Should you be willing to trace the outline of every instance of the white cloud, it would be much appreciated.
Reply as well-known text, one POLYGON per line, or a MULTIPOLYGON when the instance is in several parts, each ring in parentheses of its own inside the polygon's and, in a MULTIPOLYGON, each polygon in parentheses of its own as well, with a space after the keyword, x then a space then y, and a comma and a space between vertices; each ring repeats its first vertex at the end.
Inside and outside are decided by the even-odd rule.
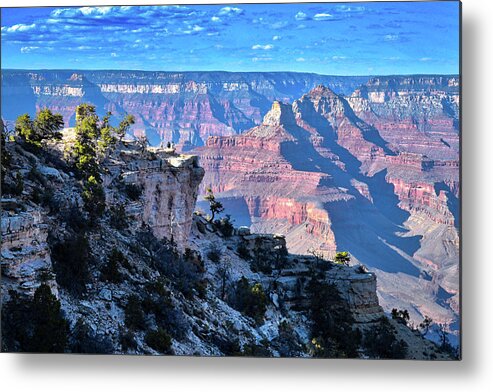
POLYGON ((427 62, 432 60, 432 58, 428 57, 423 57, 418 60, 422 62, 427 62))
POLYGON ((221 19, 219 17, 215 16, 214 15, 211 19, 212 22, 221 22, 221 19))
POLYGON ((114 7, 108 6, 104 7, 83 7, 79 8, 79 10, 82 14, 86 16, 91 15, 105 15, 111 12, 112 11, 114 7))
POLYGON ((384 36, 384 40, 387 41, 395 41, 399 39, 399 35, 389 34, 388 34, 384 36))
POLYGON ((349 13, 353 12, 357 12, 357 13, 365 11, 365 7, 363 6, 348 6, 345 5, 341 6, 337 6, 336 9, 339 12, 349 13))
POLYGON ((233 7, 228 7, 230 6, 221 8, 218 14, 220 16, 230 16, 239 15, 243 13, 243 11, 241 8, 233 7))
POLYGON ((252 60, 253 62, 266 61, 270 61, 273 59, 270 57, 253 57, 252 60))
POLYGON ((315 15, 314 15, 313 19, 318 20, 316 21, 321 21, 331 19, 333 16, 331 14, 327 13, 319 13, 315 15))
POLYGON ((181 33, 187 34, 191 34, 200 32, 204 30, 205 30, 205 28, 198 25, 194 25, 191 29, 181 31, 183 32, 181 33))
POLYGON ((37 46, 25 46, 20 49, 21 53, 29 53, 35 50, 40 48, 37 46))
POLYGON ((260 50, 258 49, 264 50, 268 50, 273 49, 274 46, 270 44, 263 45, 257 44, 255 45, 253 45, 252 48, 254 50, 260 50))
POLYGON ((5 26, 0 29, 8 33, 19 32, 23 32, 28 31, 35 28, 36 26, 36 24, 34 23, 29 25, 23 24, 17 24, 10 27, 7 27, 5 26))
POLYGON ((308 17, 306 13, 300 11, 295 15, 295 19, 300 21, 302 20, 306 20, 308 17))
POLYGON ((273 29, 282 29, 282 28, 287 26, 288 24, 288 22, 284 21, 280 21, 272 24, 269 26, 273 29))
POLYGON ((117 54, 114 52, 112 52, 111 55, 111 57, 117 57, 117 54))
POLYGON ((278 35, 274 35, 276 36, 273 36, 272 40, 274 41, 278 41, 282 39, 282 37, 278 35))
POLYGON ((95 7, 85 6, 87 7, 73 8, 62 8, 56 9, 51 12, 51 16, 56 18, 61 17, 71 18, 79 16, 99 17, 107 15, 114 11, 119 12, 125 13, 130 11, 132 9, 129 7, 114 7, 110 6, 100 7, 95 7))
POLYGON ((332 56, 332 60, 336 61, 348 59, 347 58, 346 56, 333 55, 335 56, 332 56))
POLYGON ((300 57, 295 60, 298 62, 305 62, 305 58, 301 57, 300 57))

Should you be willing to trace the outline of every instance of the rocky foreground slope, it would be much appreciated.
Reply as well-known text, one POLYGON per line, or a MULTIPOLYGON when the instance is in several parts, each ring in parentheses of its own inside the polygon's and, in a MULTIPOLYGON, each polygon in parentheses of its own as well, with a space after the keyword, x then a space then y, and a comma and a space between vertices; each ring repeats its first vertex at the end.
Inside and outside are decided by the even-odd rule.
POLYGON ((449 355, 398 320, 388 319, 379 304, 376 292, 376 277, 362 266, 337 265, 314 256, 297 256, 287 253, 285 237, 252 233, 246 228, 234 229, 225 218, 212 223, 193 213, 196 195, 204 172, 195 157, 178 155, 171 150, 143 149, 132 143, 122 143, 104 162, 102 166, 107 211, 97 222, 86 219, 81 200, 81 185, 64 156, 67 140, 53 144, 35 156, 16 141, 8 142, 5 150, 10 156, 2 194, 2 347, 4 351, 56 351, 94 353, 332 357, 449 359, 449 355))

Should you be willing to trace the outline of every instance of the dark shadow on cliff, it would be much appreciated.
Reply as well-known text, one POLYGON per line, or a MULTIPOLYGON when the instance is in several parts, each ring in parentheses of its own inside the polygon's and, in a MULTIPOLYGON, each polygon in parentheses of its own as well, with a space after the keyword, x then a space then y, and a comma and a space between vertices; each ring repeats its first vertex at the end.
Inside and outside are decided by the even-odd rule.
POLYGON ((443 182, 435 183, 435 192, 438 197, 440 191, 446 192, 447 198, 447 206, 449 210, 452 214, 454 218, 454 225, 456 229, 460 229, 460 201, 450 189, 450 187, 443 182))
POLYGON ((344 112, 348 119, 357 127, 361 130, 363 138, 367 141, 383 149, 386 155, 396 155, 393 151, 389 149, 387 145, 387 141, 383 139, 376 128, 366 123, 357 116, 352 109, 349 104, 345 99, 341 97, 342 102, 344 107, 344 112))
POLYGON ((320 155, 311 144, 305 142, 297 143, 284 143, 282 152, 284 157, 289 160, 295 170, 326 173, 332 176, 328 186, 345 188, 354 199, 350 201, 326 203, 325 207, 329 212, 338 249, 348 251, 363 263, 387 272, 402 272, 418 277, 420 272, 411 262, 391 247, 399 248, 411 257, 420 247, 421 236, 403 237, 408 230, 403 227, 403 223, 408 219, 409 213, 399 208, 399 200, 393 191, 393 185, 386 182, 385 177, 386 172, 382 172, 372 178, 364 176, 359 172, 360 163, 348 151, 329 140, 326 146, 338 152, 340 158, 347 158, 347 162, 341 159, 346 165, 347 172, 343 171, 334 163, 320 155), (352 177, 367 184, 373 199, 373 203, 361 195, 351 183, 352 177))
POLYGON ((421 271, 389 245, 405 250, 415 248, 417 238, 405 239, 396 235, 395 226, 391 224, 374 208, 364 208, 358 200, 352 200, 348 202, 327 203, 325 207, 329 213, 332 223, 332 229, 335 235, 338 250, 348 251, 361 262, 370 267, 374 267, 386 272, 393 273, 401 272, 418 277, 421 271))

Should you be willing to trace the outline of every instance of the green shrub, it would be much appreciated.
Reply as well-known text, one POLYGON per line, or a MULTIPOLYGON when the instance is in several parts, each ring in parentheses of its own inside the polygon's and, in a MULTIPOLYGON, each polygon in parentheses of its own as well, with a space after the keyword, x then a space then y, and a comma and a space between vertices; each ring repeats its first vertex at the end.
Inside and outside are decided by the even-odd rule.
POLYGON ((389 359, 402 359, 406 357, 408 345, 402 340, 397 340, 395 328, 390 323, 387 318, 383 317, 379 321, 377 325, 373 327, 365 333, 363 341, 363 347, 367 355, 374 358, 389 359))
POLYGON ((211 242, 207 252, 207 257, 212 261, 217 264, 221 259, 222 253, 221 248, 217 242, 211 242))
POLYGON ((79 296, 86 291, 86 285, 89 281, 90 277, 89 270, 89 264, 92 260, 89 244, 86 237, 82 234, 78 233, 64 241, 56 243, 51 246, 51 252, 57 283, 75 296, 79 296))
POLYGON ((344 265, 349 265, 350 260, 350 256, 348 252, 344 251, 345 252, 337 252, 334 258, 334 263, 344 265))
POLYGON ((45 284, 41 284, 36 290, 32 299, 28 297, 23 297, 15 291, 9 291, 10 301, 3 303, 2 310, 2 351, 53 353, 60 353, 65 351, 67 345, 68 329, 68 324, 62 314, 60 302, 52 293, 50 287, 45 284))
POLYGON ((61 217, 65 223, 68 229, 76 233, 81 233, 85 232, 88 228, 89 223, 86 218, 81 212, 79 208, 74 205, 72 205, 65 210, 61 213, 61 217))
POLYGON ((396 320, 397 321, 402 324, 407 325, 408 321, 409 323, 410 317, 409 313, 406 309, 402 310, 399 310, 395 308, 393 308, 391 312, 392 319, 396 320))
POLYGON ((136 184, 130 183, 131 184, 126 184, 125 188, 125 192, 129 198, 130 200, 135 201, 139 200, 141 196, 143 191, 142 187, 136 184))
POLYGON ((11 159, 11 155, 8 151, 6 147, 6 128, 2 120, 0 118, 0 142, 1 174, 0 172, 1 180, 1 189, 5 192, 5 177, 7 173, 10 168, 11 159))
POLYGON ((128 298, 127 303, 125 309, 125 323, 128 328, 132 330, 144 330, 146 327, 145 317, 143 309, 142 302, 137 295, 132 294, 128 298))
POLYGON ((170 335, 162 328, 158 328, 157 330, 148 331, 145 337, 145 341, 147 345, 160 353, 165 354, 169 354, 167 355, 173 354, 172 345, 172 340, 170 335))
POLYGON ((100 181, 94 176, 90 176, 84 184, 83 188, 82 197, 84 204, 84 209, 88 212, 92 222, 93 222, 102 215, 106 207, 105 202, 105 196, 104 189, 100 181))
POLYGON ((23 193, 24 189, 24 182, 22 174, 19 171, 16 173, 14 186, 11 191, 13 195, 19 196, 23 193))
POLYGON ((209 203, 209 207, 211 212, 211 216, 209 220, 209 222, 213 222, 214 220, 215 215, 220 213, 224 211, 224 208, 221 202, 216 200, 215 196, 211 188, 207 188, 206 192, 206 196, 204 196, 204 200, 208 201, 209 203))
POLYGON ((157 325, 172 334, 173 337, 179 340, 184 338, 189 330, 190 327, 181 310, 174 307, 171 298, 171 294, 165 287, 162 281, 154 281, 146 284, 145 293, 142 303, 142 307, 146 315, 154 314, 157 325))
POLYGON ((57 208, 57 202, 54 196, 54 191, 50 188, 45 188, 42 193, 40 202, 42 206, 47 208, 51 211, 50 212, 59 210, 57 208))
POLYGON ((259 324, 263 323, 267 302, 267 297, 261 284, 257 283, 250 285, 248 281, 244 276, 236 284, 235 289, 231 305, 239 311, 252 318, 259 324))
POLYGON ((340 294, 335 285, 326 283, 316 275, 313 275, 308 285, 308 291, 310 299, 310 316, 312 320, 311 336, 315 356, 332 358, 333 357, 342 357, 353 358, 358 356, 357 350, 361 339, 361 332, 357 329, 353 329, 354 322, 348 304, 341 298, 340 294))
POLYGON ((245 242, 240 242, 237 248, 237 252, 240 257, 245 260, 247 260, 251 259, 250 251, 249 250, 244 243, 245 242))
POLYGON ((128 352, 130 350, 135 350, 137 347, 137 343, 135 340, 135 336, 133 332, 131 331, 121 331, 120 334, 120 343, 122 347, 122 351, 124 352, 128 352))
POLYGON ((281 357, 299 357, 304 350, 303 349, 302 345, 299 344, 297 335, 294 329, 288 322, 284 320, 280 323, 279 328, 279 334, 275 341, 273 342, 281 357))
POLYGON ((115 283, 121 283, 123 280, 123 275, 119 269, 123 264, 128 262, 123 254, 117 249, 113 248, 107 259, 107 262, 104 266, 101 271, 101 280, 110 282, 115 283))
POLYGON ((259 345, 254 343, 244 344, 243 346, 239 355, 239 356, 252 357, 271 357, 272 355, 268 349, 268 348, 263 345, 259 345))
POLYGON ((26 143, 36 148, 40 148, 42 146, 42 142, 46 140, 62 140, 62 135, 60 131, 64 127, 63 116, 60 114, 54 114, 48 109, 43 109, 37 113, 35 118, 33 121, 28 114, 24 114, 18 117, 15 124, 15 130, 22 140, 26 143))
POLYGON ((122 230, 128 228, 129 222, 128 224, 128 219, 126 214, 125 207, 123 204, 117 204, 119 205, 111 206, 109 211, 110 215, 110 225, 114 228, 118 230, 122 230))
POLYGON ((234 228, 230 215, 225 215, 227 216, 215 221, 214 220, 214 224, 219 231, 227 238, 231 237, 234 231, 234 228))
POLYGON ((38 187, 34 187, 30 195, 30 199, 33 203, 37 204, 41 203, 42 199, 41 191, 38 187))

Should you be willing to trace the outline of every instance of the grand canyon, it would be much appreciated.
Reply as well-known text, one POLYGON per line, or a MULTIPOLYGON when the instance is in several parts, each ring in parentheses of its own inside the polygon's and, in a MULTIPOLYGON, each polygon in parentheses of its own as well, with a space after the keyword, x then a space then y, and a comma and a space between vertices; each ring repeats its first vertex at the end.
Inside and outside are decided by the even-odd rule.
POLYGON ((353 263, 362 263, 377 276, 379 302, 387 313, 394 308, 407 309, 416 325, 425 315, 448 328, 454 341, 459 329, 460 178, 459 77, 455 75, 434 75, 347 77, 288 72, 274 73, 101 71, 34 71, 2 70, 2 118, 9 129, 18 115, 48 108, 62 115, 67 128, 75 123, 74 109, 83 102, 95 104, 101 114, 111 111, 117 120, 130 112, 137 120, 131 132, 137 136, 146 135, 151 145, 158 146, 170 142, 177 151, 198 156, 198 164, 206 171, 200 186, 196 209, 207 211, 207 202, 202 198, 209 187, 238 226, 248 226, 254 233, 276 233, 285 237, 287 249, 293 254, 332 258, 337 251, 349 251, 353 263))

